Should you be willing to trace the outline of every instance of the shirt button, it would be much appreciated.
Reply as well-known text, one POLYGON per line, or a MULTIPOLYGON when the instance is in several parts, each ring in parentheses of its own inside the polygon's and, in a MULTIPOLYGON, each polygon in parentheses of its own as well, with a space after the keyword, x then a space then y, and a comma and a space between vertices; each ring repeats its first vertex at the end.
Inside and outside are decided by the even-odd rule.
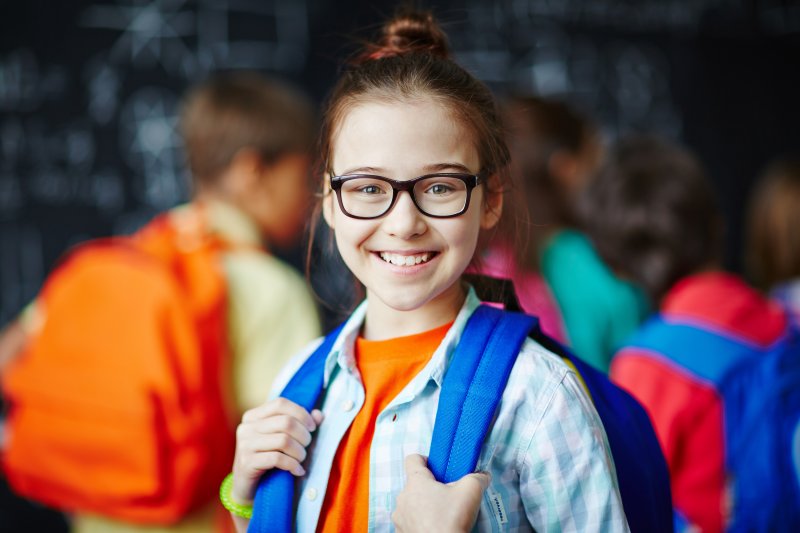
POLYGON ((306 490, 306 497, 309 501, 313 501, 316 499, 317 495, 317 490, 313 488, 310 488, 306 490))
POLYGON ((342 406, 343 411, 347 412, 353 409, 355 403, 351 400, 347 400, 343 402, 341 408, 342 406))

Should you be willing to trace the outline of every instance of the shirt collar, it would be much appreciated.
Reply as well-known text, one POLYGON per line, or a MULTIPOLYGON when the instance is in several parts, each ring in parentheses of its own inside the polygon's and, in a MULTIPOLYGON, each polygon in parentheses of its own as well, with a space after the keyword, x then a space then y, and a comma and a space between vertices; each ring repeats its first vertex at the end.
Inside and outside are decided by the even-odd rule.
MULTIPOLYGON (((470 316, 481 303, 472 287, 468 285, 467 296, 453 324, 423 370, 412 381, 410 385, 406 390, 415 395, 423 389, 431 379, 441 388, 443 378, 453 352, 457 345, 467 321, 470 316)), ((364 322, 368 301, 364 300, 355 310, 345 324, 326 359, 324 373, 324 386, 327 387, 334 372, 337 368, 352 373, 357 373, 355 357, 355 341, 364 322)))

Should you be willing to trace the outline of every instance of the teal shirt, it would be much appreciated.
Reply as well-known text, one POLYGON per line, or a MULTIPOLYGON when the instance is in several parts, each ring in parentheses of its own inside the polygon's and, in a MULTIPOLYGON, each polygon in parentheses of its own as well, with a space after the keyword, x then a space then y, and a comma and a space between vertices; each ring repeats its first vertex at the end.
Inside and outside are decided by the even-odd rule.
POLYGON ((634 332, 648 312, 650 307, 644 292, 632 284, 621 280, 615 276, 599 257, 587 237, 575 230, 563 230, 552 236, 542 251, 541 266, 543 275, 560 307, 570 345, 577 355, 600 370, 607 372, 612 355, 627 337, 634 332))

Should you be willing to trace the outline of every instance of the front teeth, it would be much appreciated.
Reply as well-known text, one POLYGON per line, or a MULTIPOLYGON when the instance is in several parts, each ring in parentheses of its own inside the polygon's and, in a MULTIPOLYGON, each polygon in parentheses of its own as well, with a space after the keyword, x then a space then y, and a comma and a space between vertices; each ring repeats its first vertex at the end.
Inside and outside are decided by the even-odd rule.
POLYGON ((425 253, 417 255, 402 255, 384 252, 380 252, 380 257, 385 261, 398 266, 411 266, 429 261, 430 253, 425 253))

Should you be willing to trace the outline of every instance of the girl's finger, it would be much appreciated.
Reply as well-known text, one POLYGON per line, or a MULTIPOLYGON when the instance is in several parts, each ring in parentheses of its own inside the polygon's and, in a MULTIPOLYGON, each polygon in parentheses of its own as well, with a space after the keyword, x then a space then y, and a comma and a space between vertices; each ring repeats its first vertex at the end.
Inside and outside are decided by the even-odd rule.
POLYGON ((407 479, 415 475, 419 475, 426 479, 434 479, 433 475, 427 467, 427 458, 417 454, 409 454, 404 461, 404 466, 407 479))
POLYGON ((242 418, 243 423, 251 422, 277 415, 286 415, 294 417, 310 431, 314 431, 317 425, 314 419, 304 408, 293 402, 284 398, 277 398, 245 412, 242 418))
POLYGON ((263 435, 277 433, 283 433, 291 437, 303 446, 308 446, 311 441, 311 434, 307 428, 300 423, 297 419, 287 415, 278 415, 254 422, 248 426, 252 428, 254 434, 263 435))
POLYGON ((456 487, 457 489, 468 493, 474 490, 477 490, 481 493, 487 489, 491 481, 491 474, 488 472, 476 472, 467 475, 455 482, 448 484, 448 485, 456 487))
POLYGON ((252 501, 260 478, 266 471, 277 469, 284 470, 296 476, 306 475, 305 468, 295 459, 279 452, 271 451, 252 455, 238 468, 234 468, 234 479, 232 495, 236 496, 234 500, 244 503, 252 501))
POLYGON ((267 435, 261 435, 244 444, 253 454, 268 452, 279 452, 291 457, 300 462, 305 460, 307 453, 305 447, 297 441, 288 435, 283 433, 276 433, 267 435))
POLYGON ((256 453, 250 458, 245 466, 246 469, 252 472, 258 472, 255 477, 259 477, 263 472, 274 469, 279 469, 287 471, 296 476, 301 476, 305 474, 305 470, 300 462, 295 458, 276 451, 256 453))

